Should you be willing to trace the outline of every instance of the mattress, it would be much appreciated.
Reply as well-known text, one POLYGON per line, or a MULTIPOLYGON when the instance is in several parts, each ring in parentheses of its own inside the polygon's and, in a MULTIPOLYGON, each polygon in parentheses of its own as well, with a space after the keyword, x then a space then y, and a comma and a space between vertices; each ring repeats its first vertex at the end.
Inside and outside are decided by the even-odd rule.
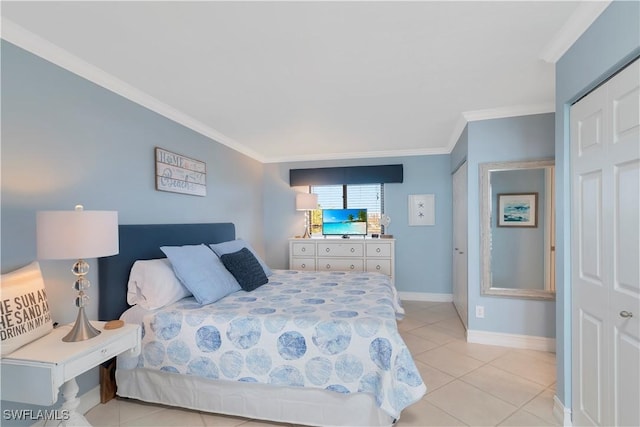
MULTIPOLYGON (((135 307, 122 316, 128 322, 140 322, 143 326, 142 352, 137 359, 119 358, 117 379, 128 378, 126 389, 136 389, 129 379, 139 376, 145 383, 152 377, 172 378, 185 384, 210 382, 232 386, 253 385, 252 389, 277 386, 280 392, 302 388, 326 394, 341 401, 347 397, 366 395, 389 420, 398 419, 402 409, 419 400, 427 391, 407 347, 398 333, 396 320, 403 312, 395 289, 386 275, 366 272, 312 272, 276 270, 267 284, 251 292, 238 291, 213 304, 201 306, 192 298, 187 298, 159 310, 148 312, 135 307)), ((186 402, 176 402, 181 406, 201 408, 203 404, 191 405, 186 402)), ((168 403, 165 399, 147 398, 146 400, 168 403)), ((386 418, 377 414, 372 417, 386 418)))

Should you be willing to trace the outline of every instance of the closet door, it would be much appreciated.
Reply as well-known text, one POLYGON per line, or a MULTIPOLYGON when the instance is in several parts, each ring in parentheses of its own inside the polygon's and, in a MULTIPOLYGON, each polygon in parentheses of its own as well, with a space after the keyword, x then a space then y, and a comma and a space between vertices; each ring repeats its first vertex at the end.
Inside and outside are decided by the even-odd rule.
POLYGON ((640 411, 638 401, 640 388, 640 213, 640 61, 636 61, 577 103, 571 109, 572 222, 571 226, 572 238, 572 408, 574 425, 640 425, 640 411))
POLYGON ((457 311, 465 327, 468 328, 468 286, 467 282, 468 278, 467 261, 467 223, 468 219, 467 208, 467 163, 465 162, 453 175, 453 270, 452 274, 453 284, 453 301, 457 311))

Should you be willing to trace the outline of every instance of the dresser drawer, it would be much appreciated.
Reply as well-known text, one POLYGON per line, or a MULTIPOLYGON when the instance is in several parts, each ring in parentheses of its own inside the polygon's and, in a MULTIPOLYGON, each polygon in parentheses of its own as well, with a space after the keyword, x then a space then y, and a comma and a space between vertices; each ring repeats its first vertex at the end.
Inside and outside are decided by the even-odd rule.
POLYGON ((318 243, 318 256, 327 257, 364 257, 364 243, 342 243, 324 242, 322 243, 318 243))
POLYGON ((370 259, 366 261, 366 272, 379 272, 391 276, 392 271, 391 270, 391 260, 386 259, 374 260, 370 259))
POLYGON ((291 258, 290 269, 293 270, 302 270, 315 271, 315 258, 291 258))
POLYGON ((363 260, 359 259, 352 259, 354 260, 344 259, 318 258, 318 265, 317 269, 327 271, 364 271, 363 260))
POLYGON ((392 246, 390 243, 382 243, 379 242, 375 243, 366 243, 366 257, 374 257, 391 258, 392 246))
POLYGON ((292 244, 292 256, 306 256, 311 257, 315 256, 315 247, 316 247, 315 243, 301 243, 297 242, 292 244))

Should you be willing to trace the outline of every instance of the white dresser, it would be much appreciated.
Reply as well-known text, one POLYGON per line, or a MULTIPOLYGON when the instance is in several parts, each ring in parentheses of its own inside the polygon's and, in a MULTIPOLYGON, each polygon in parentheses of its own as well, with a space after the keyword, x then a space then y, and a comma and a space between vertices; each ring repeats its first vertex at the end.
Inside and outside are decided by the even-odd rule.
POLYGON ((395 239, 384 239, 360 238, 342 239, 338 238, 300 239, 289 239, 289 268, 293 270, 326 271, 358 271, 379 272, 389 275, 394 282, 395 261, 394 257, 395 247, 395 239))

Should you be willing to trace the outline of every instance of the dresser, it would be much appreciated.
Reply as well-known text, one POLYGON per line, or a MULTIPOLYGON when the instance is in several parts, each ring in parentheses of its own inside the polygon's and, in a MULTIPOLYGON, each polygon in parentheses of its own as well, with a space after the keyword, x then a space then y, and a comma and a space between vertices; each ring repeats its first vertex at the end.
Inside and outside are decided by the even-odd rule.
POLYGON ((394 257, 395 249, 395 239, 383 239, 361 238, 343 239, 337 238, 303 239, 291 238, 289 242, 289 268, 293 270, 324 271, 357 271, 380 272, 390 276, 393 284, 394 280, 395 261, 394 257))

